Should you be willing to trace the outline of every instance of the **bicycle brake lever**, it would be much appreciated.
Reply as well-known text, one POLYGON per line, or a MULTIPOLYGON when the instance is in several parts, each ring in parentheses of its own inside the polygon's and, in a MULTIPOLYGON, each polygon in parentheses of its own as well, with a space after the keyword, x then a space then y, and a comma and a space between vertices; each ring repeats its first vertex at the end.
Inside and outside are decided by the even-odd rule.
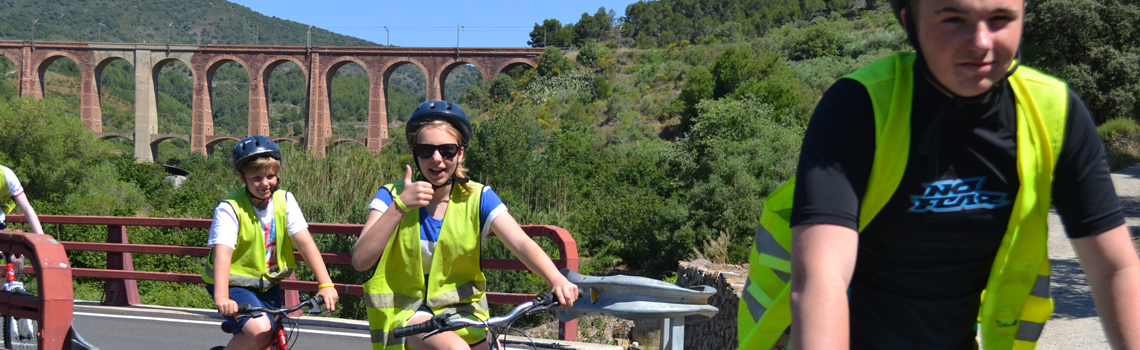
POLYGON ((438 334, 444 331, 446 331, 442 329, 438 329, 425 333, 421 339, 425 340, 430 337, 438 334))

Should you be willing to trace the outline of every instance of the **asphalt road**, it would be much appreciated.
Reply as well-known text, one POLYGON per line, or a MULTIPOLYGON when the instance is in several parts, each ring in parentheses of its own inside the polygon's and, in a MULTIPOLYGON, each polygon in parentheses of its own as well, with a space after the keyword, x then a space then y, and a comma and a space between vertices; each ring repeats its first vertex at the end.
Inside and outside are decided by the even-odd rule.
MULTIPOLYGON (((1070 243, 1066 237, 1059 218, 1055 213, 1051 213, 1049 220, 1050 229, 1049 250, 1052 270, 1051 291, 1055 304, 1055 311, 1046 326, 1036 349, 1043 350, 1096 349, 1110 349, 1098 318, 1087 281, 1070 243)), ((1135 234, 1140 223, 1140 166, 1122 170, 1112 175, 1117 194, 1125 210, 1126 224, 1130 226, 1135 234)))
MULTIPOLYGON (((73 326, 84 339, 103 350, 206 350, 227 343, 231 336, 219 330, 221 319, 215 310, 192 309, 150 306, 120 307, 104 307, 95 302, 76 302, 73 326)), ((298 320, 300 327, 298 339, 290 348, 297 350, 320 349, 367 349, 371 348, 366 321, 304 316, 298 320)), ((601 350, 621 350, 616 346, 542 339, 535 339, 538 350, 554 349, 601 350)), ((517 343, 522 338, 511 336, 516 344, 507 344, 507 350, 532 350, 529 343, 517 343)))
MULTIPOLYGON (((113 308, 76 305, 74 327, 87 341, 103 350, 199 349, 206 350, 219 345, 225 345, 231 336, 219 330, 220 319, 212 318, 208 310, 179 310, 143 307, 135 308, 113 308)), ((335 323, 327 322, 323 325, 306 322, 301 329, 293 349, 366 349, 370 347, 367 329, 343 328, 357 326, 349 324, 329 328, 335 323)))

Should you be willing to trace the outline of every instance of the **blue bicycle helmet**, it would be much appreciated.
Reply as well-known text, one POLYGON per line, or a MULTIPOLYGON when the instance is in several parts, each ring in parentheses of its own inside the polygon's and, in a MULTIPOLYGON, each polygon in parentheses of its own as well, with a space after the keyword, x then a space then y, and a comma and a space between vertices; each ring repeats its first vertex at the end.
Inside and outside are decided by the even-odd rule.
POLYGON ((459 105, 446 101, 438 100, 436 101, 428 101, 421 103, 408 119, 405 134, 409 145, 413 145, 412 135, 425 125, 436 120, 442 120, 447 122, 457 129, 468 143, 472 140, 472 125, 468 117, 459 105))
POLYGON ((235 146, 233 151, 234 167, 236 171, 241 172, 242 166, 249 162, 258 158, 266 157, 270 157, 280 161, 282 159, 279 147, 271 140, 268 137, 260 135, 253 135, 240 140, 235 146))

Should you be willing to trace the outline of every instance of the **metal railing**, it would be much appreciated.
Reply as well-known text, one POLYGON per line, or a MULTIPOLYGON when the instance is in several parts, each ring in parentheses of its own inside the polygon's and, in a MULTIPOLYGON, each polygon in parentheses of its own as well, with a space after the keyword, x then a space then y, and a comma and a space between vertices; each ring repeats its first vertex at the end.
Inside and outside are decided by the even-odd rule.
POLYGON ((73 317, 73 300, 72 277, 69 263, 63 246, 51 236, 46 235, 19 233, 4 229, 0 234, 0 252, 23 254, 28 267, 32 269, 37 277, 37 291, 36 295, 0 291, 0 314, 8 315, 18 318, 34 319, 38 322, 40 330, 37 334, 38 348, 42 350, 48 350, 70 349, 70 341, 69 332, 73 317))
MULTIPOLYGON (((136 280, 190 283, 204 283, 199 274, 153 271, 134 271, 131 253, 195 256, 206 257, 210 250, 205 247, 138 244, 129 243, 127 227, 168 227, 209 229, 212 221, 208 219, 113 217, 39 215, 40 224, 86 225, 107 226, 107 242, 60 242, 65 250, 107 252, 107 269, 79 268, 70 269, 70 276, 104 279, 106 283, 104 288, 105 298, 102 303, 108 305, 135 305, 140 304, 136 280)), ((578 255, 576 243, 566 229, 547 225, 522 225, 523 231, 532 237, 549 237, 558 248, 559 259, 552 260, 557 267, 578 272, 578 255)), ((287 306, 296 305, 299 301, 298 291, 318 291, 318 282, 297 280, 291 277, 281 282, 287 306)), ((341 224, 309 223, 309 233, 357 236, 364 227, 360 224, 341 224)), ((482 268, 489 270, 505 270, 528 271, 527 267, 520 261, 512 259, 482 259, 482 268)), ((488 292, 488 302, 492 303, 517 305, 532 299, 534 294, 488 292)), ((576 340, 577 321, 559 323, 559 338, 563 340, 576 340)), ((321 253, 326 264, 351 264, 351 254, 335 253, 321 253)), ((358 284, 334 283, 337 291, 342 294, 363 295, 363 286, 358 284)), ((9 215, 5 221, 12 223, 27 223, 24 215, 9 215)), ((294 252, 297 259, 302 260, 300 253, 294 252)))

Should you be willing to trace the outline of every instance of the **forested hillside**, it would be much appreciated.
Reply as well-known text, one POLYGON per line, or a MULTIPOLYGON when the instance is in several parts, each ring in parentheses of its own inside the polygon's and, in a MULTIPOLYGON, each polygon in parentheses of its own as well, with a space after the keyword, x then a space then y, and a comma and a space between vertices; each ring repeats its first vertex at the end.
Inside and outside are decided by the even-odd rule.
MULTIPOLYGON (((157 2, 147 3, 119 0, 91 1, 78 5, 69 1, 53 0, 49 1, 19 1, 0 3, 0 40, 26 40, 31 38, 31 19, 38 19, 36 26, 37 40, 72 41, 147 42, 194 44, 230 44, 305 45, 307 25, 262 15, 243 6, 224 1, 197 3, 157 2)), ((274 70, 269 80, 267 93, 271 136, 303 136, 308 82, 297 65, 286 63, 274 70)), ((362 138, 366 136, 369 85, 363 67, 349 63, 336 73, 330 84, 330 102, 334 137, 362 138)), ((216 133, 220 135, 245 135, 248 123, 248 72, 239 64, 229 63, 218 69, 214 79, 211 100, 216 133)), ((188 68, 180 63, 170 63, 155 75, 156 98, 159 120, 159 133, 188 134, 190 129, 193 85, 188 68)), ((104 132, 134 132, 134 67, 128 61, 116 60, 104 69, 99 80, 104 132)), ((392 123, 404 118, 425 98, 426 78, 414 65, 404 65, 395 71, 389 81, 387 101, 392 123)), ((64 58, 52 64, 45 79, 46 96, 61 96, 68 111, 79 113, 79 73, 74 62, 64 58)), ((469 66, 455 68, 444 87, 445 96, 458 96, 481 78, 477 70, 469 66)), ((17 75, 10 60, 0 56, 0 99, 8 99, 17 95, 17 75)), ((369 42, 314 28, 313 45, 377 45, 369 42)), ((179 163, 188 153, 188 144, 174 140, 160 146, 160 162, 179 163)))
MULTIPOLYGON (((36 40, 55 41, 71 41, 149 43, 253 45, 306 45, 308 25, 292 21, 262 15, 246 7, 223 0, 193 1, 75 0, 8 0, 0 3, 0 40, 30 40, 32 36, 32 21, 36 19, 35 32, 36 40)), ((313 27, 311 44, 319 46, 375 46, 379 44, 313 27)))

